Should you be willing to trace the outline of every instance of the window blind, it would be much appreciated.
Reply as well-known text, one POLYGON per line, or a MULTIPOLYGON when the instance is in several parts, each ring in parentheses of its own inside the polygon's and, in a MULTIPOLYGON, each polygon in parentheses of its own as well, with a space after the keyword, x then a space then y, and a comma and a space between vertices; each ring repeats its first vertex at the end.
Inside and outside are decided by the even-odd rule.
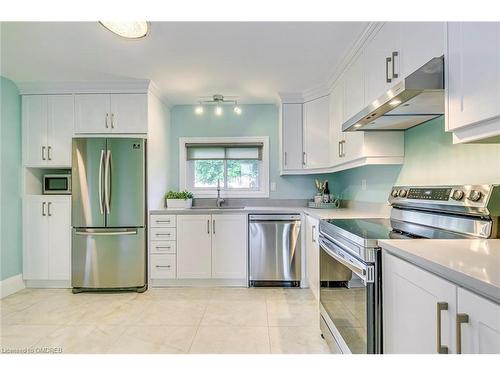
POLYGON ((225 144, 203 143, 186 143, 186 150, 187 160, 262 160, 262 155, 263 143, 243 143, 225 144))

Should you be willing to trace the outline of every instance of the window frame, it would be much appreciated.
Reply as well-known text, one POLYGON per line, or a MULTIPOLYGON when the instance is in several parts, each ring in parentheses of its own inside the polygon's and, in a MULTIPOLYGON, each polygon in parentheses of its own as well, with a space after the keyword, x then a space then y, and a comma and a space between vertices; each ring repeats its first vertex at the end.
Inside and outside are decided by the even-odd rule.
POLYGON ((242 198, 269 197, 269 137, 179 137, 179 190, 190 190, 196 198, 213 198, 217 196, 217 188, 194 188, 192 180, 193 174, 193 170, 188 171, 189 166, 187 156, 186 144, 191 143, 226 143, 235 144, 262 143, 262 159, 260 165, 259 185, 259 190, 253 189, 226 189, 221 185, 221 196, 229 198, 242 198))

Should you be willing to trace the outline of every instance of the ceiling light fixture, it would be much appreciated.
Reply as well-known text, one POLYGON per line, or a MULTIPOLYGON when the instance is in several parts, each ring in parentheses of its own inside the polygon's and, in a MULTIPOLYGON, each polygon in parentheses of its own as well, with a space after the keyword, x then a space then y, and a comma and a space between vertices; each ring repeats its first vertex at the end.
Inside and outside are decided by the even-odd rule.
POLYGON ((215 116, 223 116, 223 106, 228 104, 233 105, 233 110, 236 115, 241 115, 242 111, 241 107, 239 106, 237 101, 237 97, 229 97, 227 98, 220 94, 215 94, 210 97, 202 97, 199 101, 199 105, 195 109, 195 115, 202 115, 204 112, 203 105, 210 105, 215 106, 214 111, 215 116))
POLYGON ((101 25, 110 31, 122 37, 129 39, 139 39, 145 37, 149 34, 149 23, 146 21, 119 22, 100 21, 99 22, 101 25))

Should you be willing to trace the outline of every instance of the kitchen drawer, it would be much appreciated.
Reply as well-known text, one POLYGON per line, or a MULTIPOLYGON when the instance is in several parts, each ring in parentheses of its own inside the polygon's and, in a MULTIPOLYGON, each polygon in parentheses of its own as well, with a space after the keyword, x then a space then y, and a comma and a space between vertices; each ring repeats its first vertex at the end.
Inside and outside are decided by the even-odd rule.
POLYGON ((155 228, 176 227, 176 216, 174 215, 151 215, 151 228, 155 228))
POLYGON ((155 254, 151 256, 151 279, 176 279, 176 254, 155 254))
POLYGON ((151 241, 151 253, 160 254, 175 254, 176 252, 176 242, 174 241, 151 241))
POLYGON ((175 241, 176 237, 176 228, 152 228, 150 229, 151 241, 175 241))

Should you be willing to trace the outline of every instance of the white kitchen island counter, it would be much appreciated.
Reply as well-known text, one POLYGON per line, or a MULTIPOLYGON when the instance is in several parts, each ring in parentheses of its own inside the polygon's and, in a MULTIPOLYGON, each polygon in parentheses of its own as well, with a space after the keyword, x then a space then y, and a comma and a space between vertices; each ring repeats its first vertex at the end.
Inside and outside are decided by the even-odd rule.
POLYGON ((408 239, 406 240, 386 240, 378 242, 384 250, 417 266, 452 282, 460 286, 500 304, 500 239, 459 239, 455 240, 449 239, 442 240, 424 239, 408 239))

